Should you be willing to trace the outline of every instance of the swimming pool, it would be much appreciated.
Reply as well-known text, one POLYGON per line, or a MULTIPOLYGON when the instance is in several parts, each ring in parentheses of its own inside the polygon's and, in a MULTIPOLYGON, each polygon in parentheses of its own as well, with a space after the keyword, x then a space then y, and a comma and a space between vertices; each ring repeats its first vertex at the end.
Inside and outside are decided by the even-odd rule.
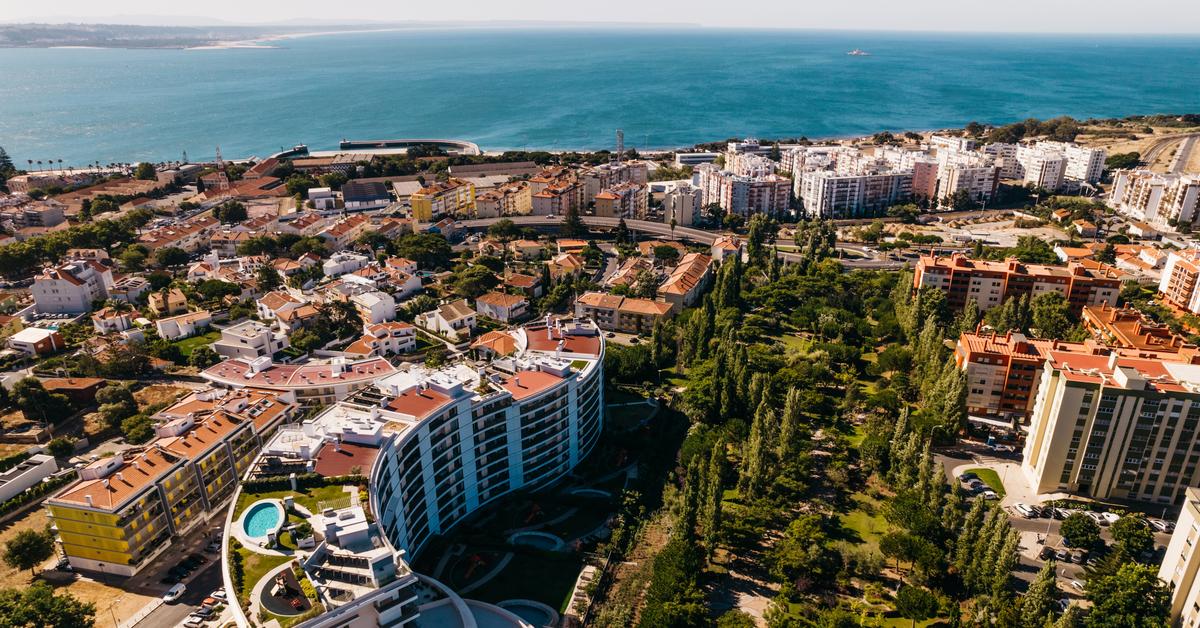
POLYGON ((283 516, 282 509, 277 503, 269 501, 263 501, 252 505, 243 517, 243 528, 247 536, 255 539, 267 537, 269 533, 277 531, 282 522, 283 516))

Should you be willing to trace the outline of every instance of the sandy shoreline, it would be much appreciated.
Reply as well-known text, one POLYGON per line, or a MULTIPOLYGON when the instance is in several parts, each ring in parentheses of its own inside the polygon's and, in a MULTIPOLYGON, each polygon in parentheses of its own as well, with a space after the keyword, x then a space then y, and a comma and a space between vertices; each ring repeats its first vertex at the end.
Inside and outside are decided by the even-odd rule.
POLYGON ((392 32, 411 30, 403 28, 383 28, 375 29, 305 32, 265 36, 260 38, 246 40, 226 41, 216 42, 212 44, 185 48, 185 50, 212 50, 235 49, 277 49, 281 46, 272 45, 268 42, 277 42, 286 40, 320 36, 392 32))

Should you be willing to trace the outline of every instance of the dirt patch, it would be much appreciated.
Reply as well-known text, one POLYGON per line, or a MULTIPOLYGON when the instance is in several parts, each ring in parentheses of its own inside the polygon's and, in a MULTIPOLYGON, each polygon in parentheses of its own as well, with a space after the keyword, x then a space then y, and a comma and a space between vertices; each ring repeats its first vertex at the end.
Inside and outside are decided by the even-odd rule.
POLYGON ((134 397, 139 405, 139 409, 143 410, 152 405, 165 403, 169 404, 191 391, 186 387, 161 384, 157 384, 146 387, 134 392, 134 397))
POLYGON ((127 591, 89 579, 79 579, 59 588, 59 592, 66 591, 83 601, 93 603, 96 607, 95 627, 100 628, 117 628, 121 622, 135 615, 139 610, 156 598, 127 591))
POLYGON ((7 430, 27 425, 33 425, 34 423, 26 419, 22 411, 17 409, 12 409, 0 415, 0 426, 7 430))
MULTIPOLYGON (((22 517, 4 524, 0 528, 0 548, 18 533, 25 530, 43 530, 49 522, 45 509, 37 508, 22 517)), ((0 561, 0 588, 17 587, 27 587, 31 581, 29 571, 17 570, 0 561)), ((46 562, 52 564, 54 558, 46 562)))

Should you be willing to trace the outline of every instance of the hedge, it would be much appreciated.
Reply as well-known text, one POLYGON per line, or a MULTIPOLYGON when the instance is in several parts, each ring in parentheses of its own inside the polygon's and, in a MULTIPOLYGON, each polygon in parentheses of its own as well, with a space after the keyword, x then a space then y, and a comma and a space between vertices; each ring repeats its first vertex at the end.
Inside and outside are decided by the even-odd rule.
MULTIPOLYGON (((305 473, 296 475, 296 485, 299 490, 334 485, 360 485, 366 482, 365 476, 359 475, 352 475, 327 477, 314 473, 305 473)), ((246 493, 260 493, 290 490, 292 486, 290 479, 286 476, 279 476, 275 477, 245 480, 242 484, 242 490, 246 493)))
POLYGON ((27 450, 6 457, 0 458, 0 472, 8 471, 22 462, 30 458, 33 454, 27 450))

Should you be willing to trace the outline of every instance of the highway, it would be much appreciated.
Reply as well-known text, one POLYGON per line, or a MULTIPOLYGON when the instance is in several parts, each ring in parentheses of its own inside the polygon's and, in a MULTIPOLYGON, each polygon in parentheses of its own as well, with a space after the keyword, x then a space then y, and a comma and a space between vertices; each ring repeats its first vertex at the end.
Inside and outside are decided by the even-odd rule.
MULTIPOLYGON (((1183 142, 1177 155, 1181 152, 1190 152, 1192 144, 1187 141, 1200 137, 1200 133, 1180 133, 1174 134, 1166 135, 1156 140, 1141 156, 1141 161, 1146 167, 1150 167, 1165 150, 1179 142, 1183 142)), ((1182 161, 1176 161, 1172 163, 1172 172, 1177 164, 1181 169, 1186 163, 1186 155, 1182 161)))
MULTIPOLYGON (((716 242, 718 238, 728 234, 687 227, 676 226, 673 230, 670 225, 652 221, 626 220, 625 225, 632 231, 660 237, 678 239, 709 246, 716 242)), ((839 260, 846 268, 882 269, 896 269, 902 266, 901 262, 877 258, 862 245, 845 243, 837 243, 836 249, 862 257, 861 259, 851 258, 839 260)), ((544 228, 555 227, 561 224, 562 216, 516 216, 507 218, 517 225, 522 226, 544 228)), ((582 221, 590 227, 609 229, 616 229, 621 219, 616 218, 589 216, 581 216, 582 221)), ((503 218, 487 218, 460 221, 462 226, 471 231, 482 231, 503 218)), ((799 254, 780 251, 779 255, 784 261, 793 262, 800 260, 799 254)))

